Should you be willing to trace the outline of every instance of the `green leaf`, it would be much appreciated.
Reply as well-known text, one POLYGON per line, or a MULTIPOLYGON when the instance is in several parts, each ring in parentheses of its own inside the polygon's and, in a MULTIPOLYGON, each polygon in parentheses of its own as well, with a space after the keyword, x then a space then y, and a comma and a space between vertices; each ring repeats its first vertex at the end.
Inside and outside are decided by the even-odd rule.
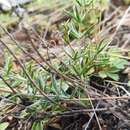
POLYGON ((41 121, 39 122, 34 122, 31 130, 43 130, 43 126, 41 121))
POLYGON ((10 57, 9 56, 6 60, 5 67, 4 67, 7 74, 8 75, 11 70, 13 66, 12 58, 10 57))
POLYGON ((61 87, 64 92, 66 92, 68 90, 69 86, 63 82, 61 87))
POLYGON ((72 69, 73 69, 75 74, 80 75, 80 69, 74 65, 72 63, 72 69))
POLYGON ((51 90, 54 94, 58 95, 58 87, 57 82, 54 76, 52 76, 51 81, 51 90))
POLYGON ((23 118, 29 114, 25 111, 27 110, 23 110, 20 115, 20 118, 23 118))
POLYGON ((40 76, 37 76, 36 81, 41 89, 44 89, 45 83, 42 75, 38 75, 40 76))
POLYGON ((77 22, 80 22, 81 21, 80 16, 80 15, 76 6, 74 6, 73 9, 74 17, 77 22))
POLYGON ((74 23, 71 22, 69 26, 69 27, 71 31, 70 30, 70 34, 73 38, 77 38, 77 39, 82 37, 82 33, 77 30, 74 24, 74 23))
POLYGON ((111 78, 116 81, 120 80, 119 79, 119 78, 118 74, 111 73, 107 73, 107 76, 111 78))
POLYGON ((106 72, 105 71, 101 71, 98 73, 101 78, 106 78, 107 76, 106 72))
POLYGON ((129 87, 130 85, 130 79, 127 84, 129 87))
POLYGON ((79 4, 78 5, 82 6, 82 3, 78 0, 75 1, 79 4))
POLYGON ((0 123, 0 130, 6 130, 6 129, 9 125, 9 123, 7 122, 3 122, 5 123, 0 123))
POLYGON ((112 64, 113 65, 117 68, 120 69, 124 69, 125 65, 128 65, 128 61, 127 61, 124 59, 116 58, 114 57, 110 59, 112 64))

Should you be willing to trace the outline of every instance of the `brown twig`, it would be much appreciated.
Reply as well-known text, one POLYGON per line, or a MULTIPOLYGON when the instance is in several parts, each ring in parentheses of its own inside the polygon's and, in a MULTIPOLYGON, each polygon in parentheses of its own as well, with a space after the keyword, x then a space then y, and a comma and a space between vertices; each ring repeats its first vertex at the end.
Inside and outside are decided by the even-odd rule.
POLYGON ((44 118, 45 115, 51 117, 56 117, 63 116, 61 117, 74 116, 76 114, 84 114, 92 112, 96 111, 94 112, 100 112, 112 110, 117 109, 113 107, 109 107, 111 108, 98 108, 94 110, 92 109, 84 109, 76 110, 68 111, 60 113, 53 113, 55 114, 48 112, 44 111, 44 110, 40 112, 39 112, 35 115, 33 116, 35 120, 36 120, 40 118, 40 119, 44 118))
POLYGON ((11 86, 0 74, 0 77, 2 80, 8 87, 14 94, 18 93, 13 89, 15 88, 11 87, 11 86))
POLYGON ((93 100, 93 101, 100 100, 121 100, 128 99, 126 100, 130 99, 130 96, 122 96, 120 97, 114 96, 112 97, 99 97, 91 98, 93 97, 89 98, 85 98, 75 99, 64 99, 62 100, 69 101, 86 101, 93 100))

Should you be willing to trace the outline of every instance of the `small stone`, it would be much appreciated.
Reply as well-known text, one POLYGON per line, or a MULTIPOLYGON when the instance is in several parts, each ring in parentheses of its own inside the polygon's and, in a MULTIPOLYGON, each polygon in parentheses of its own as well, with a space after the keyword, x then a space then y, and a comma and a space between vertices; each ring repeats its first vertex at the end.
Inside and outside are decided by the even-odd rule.
POLYGON ((11 7, 16 7, 16 6, 25 4, 30 2, 33 0, 0 0, 0 9, 4 11, 9 11, 13 8, 11 7))

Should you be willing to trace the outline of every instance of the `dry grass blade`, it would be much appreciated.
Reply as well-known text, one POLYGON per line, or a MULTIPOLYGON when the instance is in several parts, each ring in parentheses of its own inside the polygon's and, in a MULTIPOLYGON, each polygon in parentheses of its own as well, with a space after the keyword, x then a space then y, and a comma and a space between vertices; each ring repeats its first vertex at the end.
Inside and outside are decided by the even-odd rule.
POLYGON ((111 37, 109 42, 108 45, 109 46, 113 40, 119 30, 125 19, 127 15, 130 10, 130 5, 126 10, 118 25, 117 26, 115 31, 111 37))

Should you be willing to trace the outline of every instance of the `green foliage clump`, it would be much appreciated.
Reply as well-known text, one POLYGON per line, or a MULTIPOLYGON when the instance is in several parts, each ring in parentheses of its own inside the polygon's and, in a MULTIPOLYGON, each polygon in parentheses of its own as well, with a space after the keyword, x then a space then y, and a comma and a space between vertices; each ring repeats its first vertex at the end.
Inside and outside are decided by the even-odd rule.
POLYGON ((92 43, 94 42, 86 43, 85 47, 82 48, 78 50, 74 50, 70 44, 72 39, 73 40, 78 40, 80 41, 83 37, 87 37, 90 38, 91 36, 95 36, 98 31, 97 27, 95 25, 100 21, 100 17, 101 11, 98 7, 98 4, 104 4, 102 0, 97 2, 98 1, 90 0, 76 0, 76 2, 71 12, 67 12, 71 18, 63 25, 64 29, 64 36, 63 34, 64 41, 70 45, 72 52, 66 52, 67 56, 66 66, 66 70, 64 64, 63 67, 66 72, 63 73, 66 73, 71 74, 80 77, 85 78, 90 76, 91 75, 97 75, 103 78, 107 78, 108 77, 114 80, 118 80, 119 76, 118 75, 119 71, 123 70, 128 63, 125 59, 121 58, 121 54, 114 50, 118 50, 117 48, 113 49, 108 49, 107 46, 107 42, 99 40, 98 43, 92 43))
POLYGON ((84 36, 88 36, 93 33, 93 30, 95 26, 99 21, 101 13, 101 10, 99 9, 98 2, 97 2, 93 0, 76 0, 76 2, 71 12, 70 11, 66 13, 70 16, 70 18, 67 22, 63 24, 64 31, 64 35, 63 37, 66 43, 68 43, 73 39, 79 39, 83 37, 84 36))
POLYGON ((64 64, 63 67, 65 71, 64 73, 66 73, 69 75, 74 75, 79 78, 83 78, 84 80, 90 76, 93 75, 97 75, 103 78, 109 77, 110 78, 114 80, 118 80, 119 79, 118 72, 119 72, 124 69, 127 64, 128 66, 128 61, 122 58, 121 59, 121 54, 116 50, 118 50, 117 48, 113 49, 107 49, 107 48, 106 44, 102 41, 99 43, 94 44, 92 43, 86 43, 88 44, 84 47, 78 50, 72 51, 71 53, 67 52, 66 51, 67 56, 66 66, 67 67, 66 70, 64 64))

